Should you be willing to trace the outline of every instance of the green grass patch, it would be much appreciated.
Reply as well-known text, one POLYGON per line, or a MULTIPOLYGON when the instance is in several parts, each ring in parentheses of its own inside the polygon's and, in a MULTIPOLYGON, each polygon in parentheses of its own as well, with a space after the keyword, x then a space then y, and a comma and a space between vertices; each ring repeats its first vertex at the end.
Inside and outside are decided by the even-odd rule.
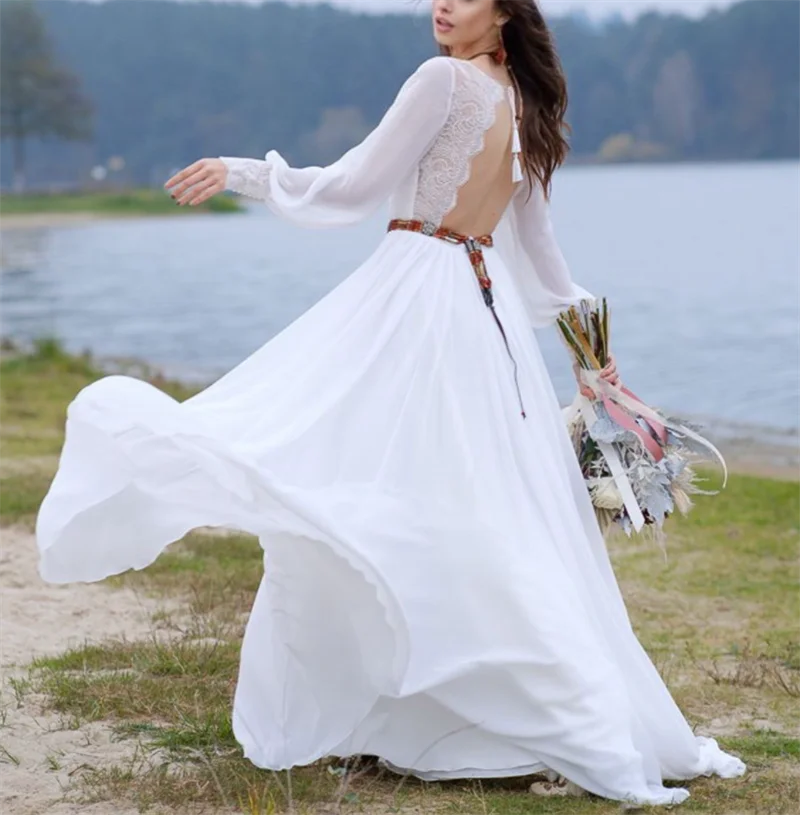
POLYGON ((235 668, 238 662, 238 646, 234 643, 188 631, 185 638, 166 641, 155 636, 150 640, 130 642, 124 641, 113 641, 105 645, 89 644, 69 650, 58 656, 37 658, 31 666, 55 673, 80 674, 91 677, 93 672, 109 672, 118 671, 153 677, 190 677, 199 676, 210 678, 222 676, 226 682, 230 677, 231 667, 235 668))
POLYGON ((187 611, 194 615, 214 615, 216 619, 226 623, 238 620, 240 616, 249 612, 263 572, 263 550, 255 537, 243 534, 210 535, 204 532, 192 532, 170 547, 148 568, 139 572, 130 572, 110 579, 110 584, 123 585, 153 591, 165 596, 180 595, 187 598, 187 611))
POLYGON ((0 212, 3 216, 45 213, 96 213, 114 215, 167 214, 204 211, 221 213, 242 211, 243 207, 235 196, 224 194, 215 196, 196 206, 178 206, 166 190, 150 188, 97 191, 78 191, 58 193, 5 193, 0 196, 0 212))
POLYGON ((754 731, 749 735, 729 738, 725 742, 729 748, 740 752, 745 760, 754 760, 768 758, 780 758, 800 760, 800 739, 770 730, 754 731))
POLYGON ((79 649, 66 653, 61 664, 57 659, 36 662, 38 690, 48 694, 53 709, 84 721, 99 720, 117 720, 127 723, 160 723, 161 727, 186 729, 191 722, 193 731, 213 731, 225 735, 219 743, 233 747, 229 721, 233 687, 238 668, 239 643, 235 640, 195 642, 188 638, 168 641, 141 642, 133 644, 111 643, 106 650, 93 646, 87 653, 79 649))
POLYGON ((412 778, 403 778, 376 767, 347 771, 337 762, 325 761, 279 773, 261 770, 232 751, 227 751, 218 744, 211 748, 198 739, 178 746, 180 763, 171 760, 172 745, 156 727, 136 734, 160 741, 159 749, 133 766, 107 768, 83 777, 83 790, 89 794, 86 801, 129 800, 141 809, 156 804, 175 808, 176 813, 193 804, 230 807, 234 812, 251 813, 348 813, 493 813, 497 815, 537 815, 547 813, 597 813, 601 815, 620 812, 619 804, 590 796, 580 799, 537 799, 528 793, 529 777, 489 780, 465 780, 429 783, 412 778))
MULTIPOLYGON (((43 437, 48 441, 42 450, 59 452, 62 445, 67 406, 82 388, 108 374, 107 364, 96 359, 88 352, 78 355, 68 353, 56 338, 44 337, 35 341, 31 349, 23 351, 6 342, 3 358, 0 362, 0 407, 2 423, 0 430, 3 446, 9 444, 12 448, 3 450, 3 456, 14 455, 14 445, 19 445, 24 437, 43 437)), ((124 361, 114 361, 114 369, 122 373, 131 372, 163 390, 180 402, 197 392, 201 388, 165 378, 155 368, 133 361, 127 367, 124 361)))
POLYGON ((32 472, 0 478, 0 520, 3 525, 18 524, 32 525, 39 507, 52 480, 52 476, 45 473, 32 472))
POLYGON ((646 593, 646 603, 633 605, 639 627, 655 639, 663 634, 671 644, 682 640, 696 645, 695 653, 732 653, 757 647, 764 655, 788 661, 793 668, 800 662, 796 622, 800 614, 800 596, 796 564, 800 539, 800 491, 796 483, 733 474, 725 490, 715 496, 699 497, 689 516, 670 518, 667 523, 667 564, 655 546, 619 539, 612 543, 612 556, 618 577, 634 598, 640 592, 646 593))
POLYGON ((142 813, 156 806, 177 813, 196 812, 195 807, 202 807, 202 812, 227 812, 248 815, 271 815, 291 811, 297 814, 335 812, 324 805, 336 799, 338 779, 316 767, 295 769, 289 773, 271 773, 263 771, 233 755, 217 752, 210 759, 205 751, 186 756, 182 762, 155 761, 148 755, 127 764, 93 771, 82 776, 81 783, 86 803, 128 801, 142 813))
MULTIPOLYGON (((0 523, 7 525, 13 523, 31 525, 36 511, 54 475, 63 444, 67 407, 81 389, 108 374, 106 364, 95 359, 88 353, 77 355, 66 352, 58 339, 43 337, 34 342, 30 349, 21 349, 8 340, 4 340, 0 365, 0 523)), ((129 372, 163 390, 179 401, 187 399, 200 389, 164 377, 152 367, 136 362, 114 361, 114 372, 129 372)))
MULTIPOLYGON (((66 352, 58 340, 44 336, 34 342, 30 350, 22 350, 7 340, 3 344, 3 357, 0 361, 0 453, 3 459, 0 473, 0 523, 31 525, 55 473, 64 438, 67 407, 81 389, 109 374, 102 364, 87 353, 76 355, 66 352)), ((241 591, 254 592, 260 574, 262 553, 255 539, 247 535, 226 536, 224 544, 207 535, 190 535, 170 549, 149 570, 144 580, 135 572, 123 578, 110 578, 109 583, 138 583, 166 593, 175 590, 190 594, 194 585, 192 575, 202 573, 202 586, 197 590, 198 598, 210 598, 212 585, 230 603, 241 591)), ((202 388, 163 377, 156 369, 136 361, 114 361, 115 372, 126 373, 148 382, 181 402, 197 393, 202 388)), ((207 601, 197 599, 200 607, 207 601)))

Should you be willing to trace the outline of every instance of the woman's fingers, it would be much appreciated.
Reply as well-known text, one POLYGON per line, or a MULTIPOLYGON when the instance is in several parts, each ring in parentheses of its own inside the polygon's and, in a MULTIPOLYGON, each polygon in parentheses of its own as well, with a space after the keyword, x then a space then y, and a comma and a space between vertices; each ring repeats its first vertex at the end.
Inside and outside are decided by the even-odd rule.
POLYGON ((192 190, 199 185, 207 181, 209 177, 202 169, 190 175, 183 181, 178 184, 171 192, 172 197, 178 200, 183 198, 188 192, 191 197, 192 190))
POLYGON ((199 195, 189 202, 191 206, 196 206, 211 198, 219 191, 215 182, 199 194, 199 195))
POLYGON ((201 203, 214 195, 217 190, 217 183, 215 179, 211 178, 196 184, 181 197, 176 201, 180 206, 185 204, 194 205, 201 203))
POLYGON ((204 164, 204 159, 200 159, 188 166, 171 177, 164 185, 165 189, 169 189, 185 181, 195 174, 202 171, 204 164))
POLYGON ((619 380, 619 376, 617 372, 616 362, 613 355, 609 354, 609 360, 600 373, 600 377, 607 380, 612 384, 617 384, 619 380))
POLYGON ((189 204, 194 205, 201 203, 224 189, 227 170, 223 162, 218 159, 208 159, 204 158, 195 162, 170 178, 164 185, 179 205, 189 204))
MULTIPOLYGON (((613 355, 609 354, 608 362, 599 372, 599 377, 613 386, 617 386, 621 384, 615 360, 613 355)), ((596 395, 592 388, 582 382, 580 375, 580 368, 577 362, 572 365, 579 388, 580 393, 590 399, 595 399, 596 395)))
POLYGON ((580 394, 593 401, 596 397, 593 390, 581 380, 580 373, 580 368, 577 362, 572 366, 578 385, 580 394))

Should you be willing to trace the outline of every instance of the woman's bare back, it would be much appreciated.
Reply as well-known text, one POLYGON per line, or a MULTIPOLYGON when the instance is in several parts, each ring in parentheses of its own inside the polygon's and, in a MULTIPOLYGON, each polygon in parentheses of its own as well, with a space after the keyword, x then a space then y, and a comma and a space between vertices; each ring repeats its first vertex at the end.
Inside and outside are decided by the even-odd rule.
MULTIPOLYGON (((472 63, 470 67, 474 71, 483 73, 488 81, 497 83, 503 89, 503 97, 496 104, 494 123, 484 134, 482 150, 471 159, 468 180, 459 188, 455 206, 444 218, 442 225, 450 229, 469 235, 491 234, 499 222, 513 195, 517 185, 512 180, 512 144, 514 121, 508 93, 512 84, 505 69, 491 69, 492 73, 472 63)), ((521 111, 519 95, 515 92, 517 112, 521 111)))

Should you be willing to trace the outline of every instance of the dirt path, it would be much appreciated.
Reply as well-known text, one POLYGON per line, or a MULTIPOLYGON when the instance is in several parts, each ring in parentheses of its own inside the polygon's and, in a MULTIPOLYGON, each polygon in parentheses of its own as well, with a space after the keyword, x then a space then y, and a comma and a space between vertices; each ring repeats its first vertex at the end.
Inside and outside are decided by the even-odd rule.
MULTIPOLYGON (((0 668, 3 674, 0 695, 0 811, 5 815, 111 815, 108 802, 90 806, 65 799, 64 792, 81 770, 117 763, 133 756, 137 745, 131 740, 114 742, 111 729, 100 721, 74 729, 57 713, 43 712, 40 699, 30 691, 15 692, 15 683, 24 682, 27 672, 25 665, 34 657, 59 653, 86 641, 97 642, 110 637, 143 638, 152 630, 151 615, 165 604, 129 589, 113 590, 97 584, 50 585, 42 581, 37 572, 38 553, 33 533, 19 528, 0 529, 0 592, 0 668)), ((136 815, 136 810, 113 805, 114 815, 136 815)))
POLYGON ((117 217, 131 217, 127 216, 111 215, 100 213, 87 212, 59 213, 44 212, 40 213, 12 214, 4 215, 0 219, 0 230, 25 229, 48 227, 55 227, 79 225, 102 219, 117 217))

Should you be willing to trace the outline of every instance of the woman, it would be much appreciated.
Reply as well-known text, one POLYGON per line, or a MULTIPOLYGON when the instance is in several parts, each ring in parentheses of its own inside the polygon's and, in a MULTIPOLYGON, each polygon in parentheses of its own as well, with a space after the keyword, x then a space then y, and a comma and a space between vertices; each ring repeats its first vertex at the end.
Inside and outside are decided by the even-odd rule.
MULTIPOLYGON (((695 737, 631 629, 584 482, 531 327, 550 325, 560 311, 590 294, 572 281, 550 227, 546 190, 567 149, 561 133, 567 92, 547 27, 533 0, 433 0, 433 25, 443 55, 425 61, 409 79, 374 132, 330 167, 291 168, 275 150, 261 160, 226 157, 198 160, 165 183, 179 205, 195 205, 226 188, 259 198, 278 216, 311 227, 339 226, 365 218, 390 197, 390 229, 373 255, 304 315, 211 386, 181 404, 144 382, 126 376, 108 376, 82 390, 70 406, 61 465, 37 520, 41 575, 52 582, 94 580, 151 563, 166 546, 196 526, 225 526, 259 535, 266 567, 245 634, 233 714, 234 731, 248 757, 261 768, 283 769, 329 756, 376 755, 391 769, 429 779, 523 775, 545 771, 601 796, 642 803, 678 803, 688 796, 686 789, 663 787, 662 780, 743 773, 745 766, 710 739, 695 737)), ((613 363, 603 375, 618 384, 613 363)))

